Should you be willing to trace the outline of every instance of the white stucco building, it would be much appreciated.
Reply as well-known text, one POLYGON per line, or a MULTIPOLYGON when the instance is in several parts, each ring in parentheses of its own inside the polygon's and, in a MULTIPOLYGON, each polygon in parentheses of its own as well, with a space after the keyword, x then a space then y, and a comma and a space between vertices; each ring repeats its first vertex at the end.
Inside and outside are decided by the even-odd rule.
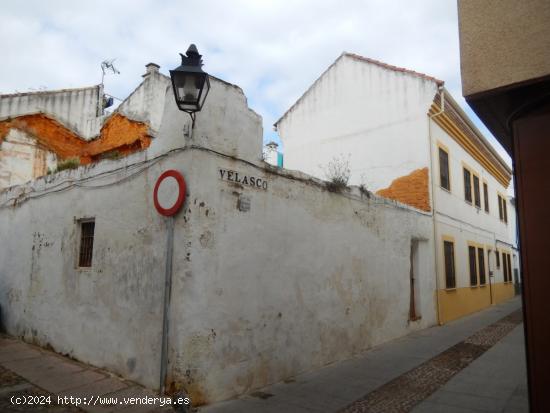
POLYGON ((513 296, 508 259, 512 246, 507 191, 511 177, 511 170, 468 118, 444 87, 443 81, 420 73, 349 53, 343 53, 286 112, 275 124, 284 145, 285 167, 328 179, 326 166, 332 161, 349 162, 350 184, 363 185, 373 192, 430 213, 434 222, 435 249, 433 255, 437 273, 437 305, 440 322, 446 322, 513 296))
MULTIPOLYGON (((63 116, 63 105, 55 100, 63 93, 48 92, 55 104, 18 111, 12 108, 0 121, 0 140, 17 132, 58 159, 77 158, 80 167, 32 178, 29 182, 11 186, 0 191, 0 323, 10 334, 111 371, 152 388, 159 388, 166 241, 169 222, 154 209, 153 193, 158 177, 167 170, 178 170, 188 182, 184 207, 174 218, 173 271, 169 317, 167 384, 170 391, 185 388, 195 405, 226 399, 353 355, 378 344, 436 324, 434 237, 432 213, 353 188, 341 193, 328 191, 325 183, 309 175, 274 167, 262 160, 262 121, 249 107, 241 88, 212 77, 210 94, 191 132, 189 116, 177 109, 169 78, 160 73, 157 65, 149 64, 142 83, 110 116, 98 116, 91 108, 98 103, 91 98, 79 124, 63 116), (77 126, 89 122, 98 126, 88 134, 77 126)), ((2 97, 1 104, 22 98, 12 95, 2 97)))

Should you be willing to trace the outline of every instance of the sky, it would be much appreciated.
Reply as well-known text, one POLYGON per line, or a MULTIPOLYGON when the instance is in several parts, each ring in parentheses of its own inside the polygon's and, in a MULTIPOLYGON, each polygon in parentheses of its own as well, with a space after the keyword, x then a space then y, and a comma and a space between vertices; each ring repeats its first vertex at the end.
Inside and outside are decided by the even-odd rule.
POLYGON ((465 102, 461 92, 457 7, 455 0, 286 0, 204 0, 198 1, 154 0, 67 1, 63 0, 38 1, 3 0, 0 18, 0 46, 4 53, 3 63, 0 67, 0 93, 7 93, 90 86, 101 82, 101 62, 111 58, 121 74, 108 74, 105 79, 105 92, 124 100, 140 82, 148 62, 158 63, 164 73, 180 64, 179 52, 185 53, 190 43, 195 43, 203 57, 205 71, 242 88, 248 99, 249 106, 263 117, 264 141, 280 141, 272 125, 343 51, 351 52, 424 73, 445 81, 446 87, 509 165, 510 158, 465 102))

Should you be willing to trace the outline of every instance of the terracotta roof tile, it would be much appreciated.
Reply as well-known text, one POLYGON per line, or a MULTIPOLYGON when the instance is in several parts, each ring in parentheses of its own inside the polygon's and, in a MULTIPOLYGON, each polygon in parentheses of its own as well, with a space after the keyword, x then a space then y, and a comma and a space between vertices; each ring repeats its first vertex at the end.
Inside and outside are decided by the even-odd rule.
POLYGON ((344 55, 362 61, 374 64, 387 69, 400 72, 406 73, 432 81, 434 81, 438 86, 442 86, 445 82, 434 77, 418 72, 408 69, 392 65, 373 59, 352 53, 345 52, 344 55))

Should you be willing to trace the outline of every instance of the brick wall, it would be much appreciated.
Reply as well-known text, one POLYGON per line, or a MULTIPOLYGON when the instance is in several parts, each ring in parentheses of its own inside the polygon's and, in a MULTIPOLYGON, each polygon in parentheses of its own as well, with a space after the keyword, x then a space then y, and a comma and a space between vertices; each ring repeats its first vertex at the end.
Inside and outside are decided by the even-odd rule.
POLYGON ((397 178, 392 181, 391 185, 387 188, 377 191, 377 194, 384 197, 395 200, 425 211, 431 211, 430 203, 429 188, 428 167, 419 169, 415 170, 408 175, 397 178))

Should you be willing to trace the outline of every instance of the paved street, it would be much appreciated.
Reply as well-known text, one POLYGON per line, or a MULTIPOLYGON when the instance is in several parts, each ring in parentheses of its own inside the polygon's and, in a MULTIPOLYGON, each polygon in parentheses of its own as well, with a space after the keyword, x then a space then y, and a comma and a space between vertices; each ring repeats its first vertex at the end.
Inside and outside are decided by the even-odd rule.
POLYGON ((526 393, 526 379, 522 324, 497 322, 521 307, 520 299, 516 298, 508 302, 446 325, 417 332, 373 349, 354 359, 332 365, 311 373, 306 373, 284 383, 278 383, 239 399, 216 404, 201 409, 202 413, 303 412, 337 412, 343 409, 347 412, 410 411, 411 400, 416 404, 415 412, 443 411, 448 412, 500 412, 528 412, 526 393), (437 390, 418 404, 419 395, 428 387, 441 378, 434 375, 434 380, 429 381, 440 363, 439 372, 446 372, 450 369, 444 353, 455 350, 456 358, 466 366, 445 383, 439 383, 437 390), (474 342, 489 349, 473 361, 467 350, 473 349, 474 342), (420 387, 411 391, 410 385, 416 380, 420 387), (505 337, 492 346, 494 340, 499 338, 499 333, 505 337))
MULTIPOLYGON (((508 302, 441 327, 430 328, 377 347, 356 358, 329 366, 262 389, 239 399, 200 408, 200 413, 295 412, 363 412, 412 411, 416 413, 433 412, 528 412, 525 362, 519 298, 508 302)), ((0 338, 0 411, 13 412, 35 411, 48 412, 107 412, 123 410, 129 412, 171 411, 152 405, 114 406, 70 405, 60 406, 55 403, 40 406, 12 405, 11 395, 53 396, 57 402, 57 395, 71 395, 89 399, 93 396, 116 397, 129 397, 156 396, 152 392, 100 370, 7 337, 0 338)))

